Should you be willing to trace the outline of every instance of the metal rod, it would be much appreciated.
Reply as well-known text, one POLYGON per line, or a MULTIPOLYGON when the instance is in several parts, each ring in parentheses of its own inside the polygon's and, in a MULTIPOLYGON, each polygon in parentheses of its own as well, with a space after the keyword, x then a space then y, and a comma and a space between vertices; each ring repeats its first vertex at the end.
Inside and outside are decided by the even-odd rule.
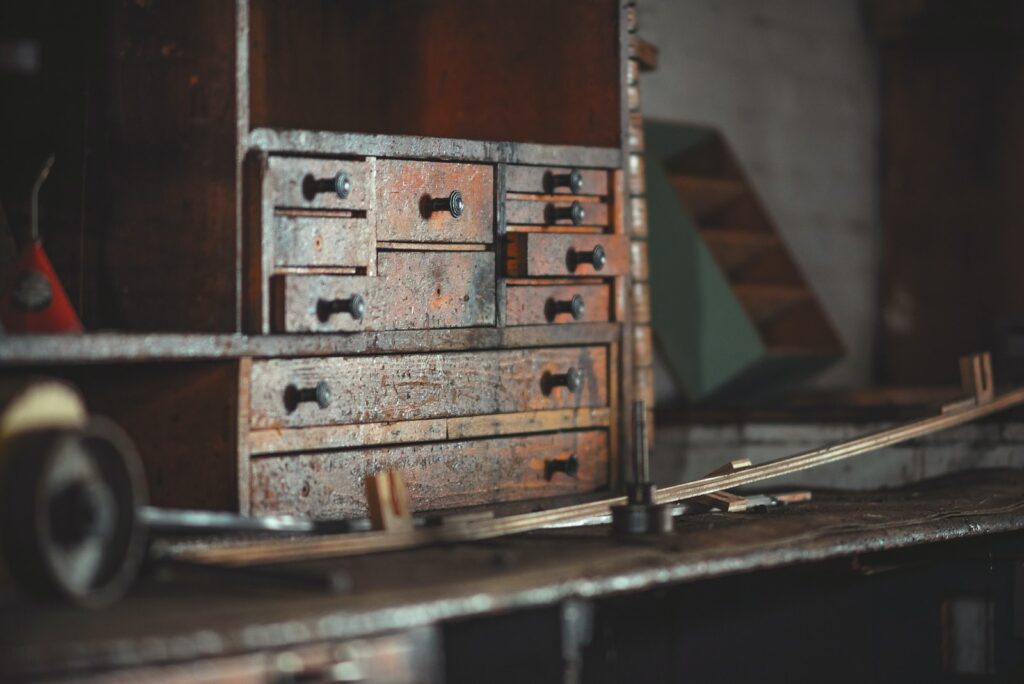
POLYGON ((51 154, 45 162, 38 174, 31 190, 31 205, 30 209, 31 217, 31 238, 32 242, 38 242, 40 239, 40 234, 38 222, 38 194, 43 184, 47 178, 55 160, 55 155, 51 154))
MULTIPOLYGON (((431 529, 416 529, 405 532, 380 532, 211 547, 182 552, 182 557, 187 560, 233 565, 242 565, 305 560, 409 548, 439 542, 470 541, 537 530, 556 524, 565 524, 607 514, 609 507, 626 503, 625 496, 538 512, 478 521, 451 524, 431 529)), ((1024 387, 997 397, 990 402, 927 418, 871 434, 849 441, 786 457, 726 474, 666 487, 657 492, 657 503, 671 503, 809 469, 873 451, 967 423, 1024 403, 1024 387)))

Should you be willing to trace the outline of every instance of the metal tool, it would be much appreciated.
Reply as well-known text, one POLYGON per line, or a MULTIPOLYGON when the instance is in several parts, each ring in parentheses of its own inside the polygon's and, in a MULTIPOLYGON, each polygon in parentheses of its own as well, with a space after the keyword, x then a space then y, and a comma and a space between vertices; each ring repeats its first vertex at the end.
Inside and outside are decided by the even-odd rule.
POLYGON ((612 529, 616 534, 629 535, 670 532, 672 528, 672 510, 670 506, 657 503, 657 488, 651 481, 650 472, 649 451, 646 432, 646 409, 644 401, 635 401, 633 408, 634 440, 633 463, 634 470, 633 481, 628 488, 627 503, 611 507, 612 529))

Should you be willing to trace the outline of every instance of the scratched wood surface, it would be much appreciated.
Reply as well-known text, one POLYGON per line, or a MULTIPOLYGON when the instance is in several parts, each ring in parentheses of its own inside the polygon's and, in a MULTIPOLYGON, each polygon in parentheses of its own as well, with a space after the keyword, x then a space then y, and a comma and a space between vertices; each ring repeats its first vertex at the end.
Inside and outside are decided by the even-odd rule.
POLYGON ((507 235, 507 273, 511 276, 596 276, 608 277, 626 274, 629 262, 629 238, 625 235, 589 235, 530 233, 516 233, 507 235), (591 264, 579 264, 573 258, 578 252, 590 252, 598 245, 604 249, 607 261, 601 270, 595 270, 591 264))
POLYGON ((511 326, 526 325, 537 325, 547 323, 566 324, 609 321, 610 317, 609 302, 610 298, 609 285, 578 285, 524 286, 508 286, 506 297, 506 324, 511 326), (584 308, 582 316, 577 320, 570 312, 558 312, 556 303, 570 303, 574 296, 578 296, 582 299, 584 308))
POLYGON ((582 219, 578 225, 585 226, 607 226, 609 221, 607 204, 590 198, 562 198, 555 196, 545 199, 506 199, 507 224, 566 226, 576 225, 568 218, 559 218, 557 212, 571 207, 573 201, 579 201, 582 209, 582 219))
POLYGON ((606 346, 589 347, 358 357, 339 357, 320 359, 280 359, 253 361, 251 425, 255 428, 290 427, 388 421, 582 407, 608 406, 606 346), (289 387, 312 388, 322 381, 329 384, 333 398, 329 406, 321 408, 314 402, 304 402, 290 410, 284 398, 289 387), (563 386, 548 386, 553 376, 564 374, 572 367, 582 374, 582 386, 576 393, 563 386))
POLYGON ((272 298, 273 328, 279 332, 302 332, 375 331, 475 327, 495 324, 495 268, 493 252, 412 252, 398 251, 377 254, 377 276, 287 275, 274 277, 272 298), (363 297, 366 313, 358 319, 344 312, 324 315, 322 302, 349 299, 355 295, 363 297))
POLYGON ((384 241, 488 243, 493 242, 493 167, 488 165, 392 160, 378 160, 376 188, 377 240, 384 241), (460 191, 465 204, 463 214, 456 218, 446 211, 430 212, 428 204, 432 198, 446 198, 454 191, 460 191))
POLYGON ((268 190, 273 206, 284 207, 334 209, 369 210, 374 198, 374 185, 373 160, 361 161, 270 156, 268 166, 268 190), (308 193, 310 180, 332 180, 340 173, 347 175, 351 184, 351 189, 347 198, 341 198, 335 191, 308 193))
POLYGON ((413 508, 418 510, 492 503, 592 491, 607 483, 608 436, 605 430, 583 431, 453 442, 254 458, 251 463, 251 501, 254 514, 284 513, 304 516, 341 517, 366 515, 362 483, 366 476, 387 469, 399 469, 406 480, 413 508), (547 462, 568 460, 572 455, 579 460, 579 471, 575 477, 556 472, 547 477, 547 462))
POLYGON ((510 192, 556 194, 599 195, 606 195, 608 191, 608 172, 604 170, 592 169, 577 169, 582 179, 581 188, 578 193, 563 185, 555 186, 553 180, 554 176, 564 176, 569 174, 573 169, 566 167, 538 167, 532 166, 510 165, 507 171, 507 190, 510 192))
POLYGON ((305 266, 370 268, 376 259, 376 247, 374 226, 368 219, 349 216, 311 215, 299 213, 279 213, 273 217, 273 230, 272 249, 274 266, 305 266))

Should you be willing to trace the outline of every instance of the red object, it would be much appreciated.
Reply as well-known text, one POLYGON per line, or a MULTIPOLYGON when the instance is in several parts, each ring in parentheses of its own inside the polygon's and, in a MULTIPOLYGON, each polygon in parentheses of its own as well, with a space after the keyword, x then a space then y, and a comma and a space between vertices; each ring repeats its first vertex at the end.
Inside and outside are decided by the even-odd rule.
POLYGON ((6 333, 41 333, 82 332, 82 325, 40 242, 35 240, 21 254, 16 264, 9 288, 0 301, 0 320, 6 333))

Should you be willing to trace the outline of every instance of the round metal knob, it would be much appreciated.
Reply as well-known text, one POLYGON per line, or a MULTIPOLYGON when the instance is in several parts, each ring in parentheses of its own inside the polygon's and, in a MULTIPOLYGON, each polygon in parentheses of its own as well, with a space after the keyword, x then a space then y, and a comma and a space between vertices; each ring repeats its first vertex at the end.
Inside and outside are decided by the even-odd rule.
POLYGON ((584 221, 585 213, 582 204, 577 201, 573 201, 568 207, 553 207, 553 217, 555 221, 563 220, 567 220, 571 221, 573 225, 579 225, 584 221))
POLYGON ((333 192, 341 199, 347 199, 352 191, 353 185, 351 179, 347 173, 340 172, 332 178, 317 179, 311 175, 307 175, 303 182, 303 193, 308 200, 313 200, 317 194, 333 192))
POLYGON ((575 258, 572 260, 575 265, 586 263, 591 265, 596 272, 602 270, 606 263, 607 259, 605 251, 601 245, 597 245, 590 251, 585 251, 575 252, 575 258))
POLYGON ((552 189, 563 187, 568 188, 573 194, 579 194, 583 188, 583 176, 579 169, 574 168, 567 174, 552 174, 551 179, 552 189))
POLYGON ((553 387, 565 386, 570 392, 575 393, 581 389, 583 380, 581 371, 573 367, 564 374, 555 374, 550 376, 550 386, 553 387))
POLYGON ((332 315, 340 313, 346 313, 356 320, 361 320, 364 316, 366 312, 366 304, 364 299, 360 294, 355 294, 346 299, 319 300, 317 304, 317 313, 321 321, 326 322, 332 315))
POLYGON ((456 190, 451 192, 447 198, 433 198, 430 202, 430 212, 447 211, 455 218, 459 218, 463 214, 465 207, 465 203, 460 191, 456 190))
POLYGON ((309 388, 299 388, 294 385, 290 385, 286 388, 284 397, 286 408, 290 411, 294 411, 300 403, 316 403, 321 409, 325 409, 331 404, 333 397, 330 385, 324 381, 319 381, 315 387, 309 388))
POLYGON ((564 314, 570 314, 574 320, 581 320, 585 313, 585 307, 583 298, 579 294, 575 294, 569 301, 561 301, 551 300, 552 319, 555 315, 564 314))
POLYGON ((555 473, 563 473, 568 476, 573 478, 577 477, 579 469, 579 458, 574 454, 565 459, 550 459, 545 461, 545 478, 550 481, 555 473))

